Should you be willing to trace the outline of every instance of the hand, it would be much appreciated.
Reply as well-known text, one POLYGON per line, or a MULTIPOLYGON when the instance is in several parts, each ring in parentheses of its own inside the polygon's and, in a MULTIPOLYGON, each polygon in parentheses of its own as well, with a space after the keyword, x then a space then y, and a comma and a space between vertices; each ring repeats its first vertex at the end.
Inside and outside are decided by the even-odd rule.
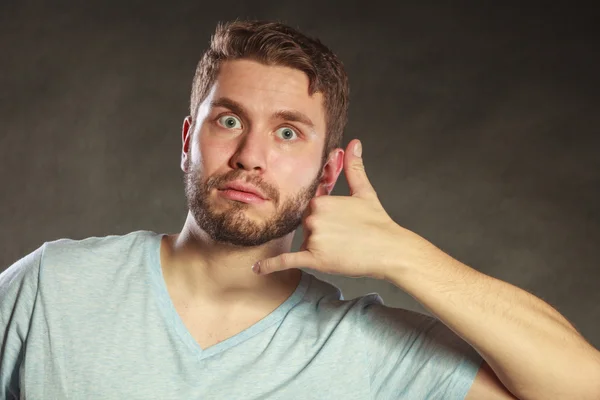
POLYGON ((401 227, 392 220, 382 206, 375 191, 367 177, 361 156, 361 144, 357 139, 348 144, 344 157, 344 170, 350 190, 350 196, 321 196, 313 198, 310 202, 303 217, 304 239, 299 252, 282 254, 278 256, 260 261, 253 265, 253 271, 262 274, 293 268, 301 268, 305 267, 329 274, 338 274, 354 277, 368 277, 385 280, 389 269, 401 264, 405 255, 412 254, 426 242, 423 238, 401 227))

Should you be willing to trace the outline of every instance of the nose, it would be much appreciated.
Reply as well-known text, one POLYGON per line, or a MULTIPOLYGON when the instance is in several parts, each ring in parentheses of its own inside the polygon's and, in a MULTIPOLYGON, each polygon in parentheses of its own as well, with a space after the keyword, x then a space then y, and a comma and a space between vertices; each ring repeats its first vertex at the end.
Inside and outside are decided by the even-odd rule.
POLYGON ((236 150, 230 161, 230 167, 234 169, 243 169, 249 171, 265 171, 266 165, 268 143, 269 137, 263 132, 255 130, 251 130, 240 136, 240 139, 237 145, 236 150))

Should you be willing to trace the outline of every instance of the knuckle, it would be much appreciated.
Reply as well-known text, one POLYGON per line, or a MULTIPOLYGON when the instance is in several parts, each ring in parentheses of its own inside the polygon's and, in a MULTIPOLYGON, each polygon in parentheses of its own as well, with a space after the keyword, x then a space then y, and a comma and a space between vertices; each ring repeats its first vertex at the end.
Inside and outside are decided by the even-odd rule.
POLYGON ((271 265, 270 260, 261 260, 258 264, 259 269, 263 272, 271 270, 270 269, 271 265))
POLYGON ((291 255, 289 253, 285 253, 280 256, 280 264, 284 267, 288 266, 290 264, 291 258, 290 260, 291 255))
POLYGON ((315 211, 320 212, 329 211, 331 208, 332 201, 334 201, 332 197, 330 196, 320 196, 313 199, 314 201, 314 205, 315 211))
POLYGON ((316 198, 312 198, 309 203, 309 207, 312 212, 314 212, 318 209, 320 209, 320 202, 318 197, 314 197, 316 198))
POLYGON ((306 242, 307 248, 310 248, 312 252, 317 247, 315 246, 318 242, 318 236, 314 234, 309 237, 308 238, 306 242))
POLYGON ((351 168, 356 171, 363 172, 365 171, 364 164, 360 162, 354 162, 353 164, 352 162, 351 168))
POLYGON ((314 215, 309 215, 305 220, 305 225, 309 230, 313 230, 316 228, 317 220, 314 215))

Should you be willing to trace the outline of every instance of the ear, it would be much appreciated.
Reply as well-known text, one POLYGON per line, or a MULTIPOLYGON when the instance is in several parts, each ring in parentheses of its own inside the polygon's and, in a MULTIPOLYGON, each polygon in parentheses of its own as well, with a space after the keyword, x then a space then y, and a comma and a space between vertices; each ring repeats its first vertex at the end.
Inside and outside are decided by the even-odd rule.
POLYGON ((344 150, 340 148, 336 148, 330 152, 328 159, 321 173, 321 182, 318 188, 315 196, 329 195, 332 192, 336 182, 343 168, 344 156, 344 150))
POLYGON ((181 167, 182 171, 187 172, 189 161, 189 147, 193 130, 191 129, 192 123, 192 116, 188 116, 183 120, 182 133, 182 144, 181 163, 181 167))

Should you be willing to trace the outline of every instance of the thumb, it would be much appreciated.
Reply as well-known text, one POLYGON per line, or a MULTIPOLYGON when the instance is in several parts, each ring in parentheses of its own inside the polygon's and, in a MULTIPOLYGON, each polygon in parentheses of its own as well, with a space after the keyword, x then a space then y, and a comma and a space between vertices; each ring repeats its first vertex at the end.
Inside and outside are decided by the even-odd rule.
POLYGON ((268 274, 274 272, 295 268, 308 267, 315 264, 315 257, 308 251, 299 251, 301 252, 289 253, 284 253, 274 257, 259 261, 252 266, 252 271, 260 275, 268 274))
POLYGON ((358 140, 354 140, 349 143, 344 156, 344 171, 349 187, 351 196, 363 197, 364 196, 375 195, 375 192, 366 174, 362 157, 362 143, 358 140))

